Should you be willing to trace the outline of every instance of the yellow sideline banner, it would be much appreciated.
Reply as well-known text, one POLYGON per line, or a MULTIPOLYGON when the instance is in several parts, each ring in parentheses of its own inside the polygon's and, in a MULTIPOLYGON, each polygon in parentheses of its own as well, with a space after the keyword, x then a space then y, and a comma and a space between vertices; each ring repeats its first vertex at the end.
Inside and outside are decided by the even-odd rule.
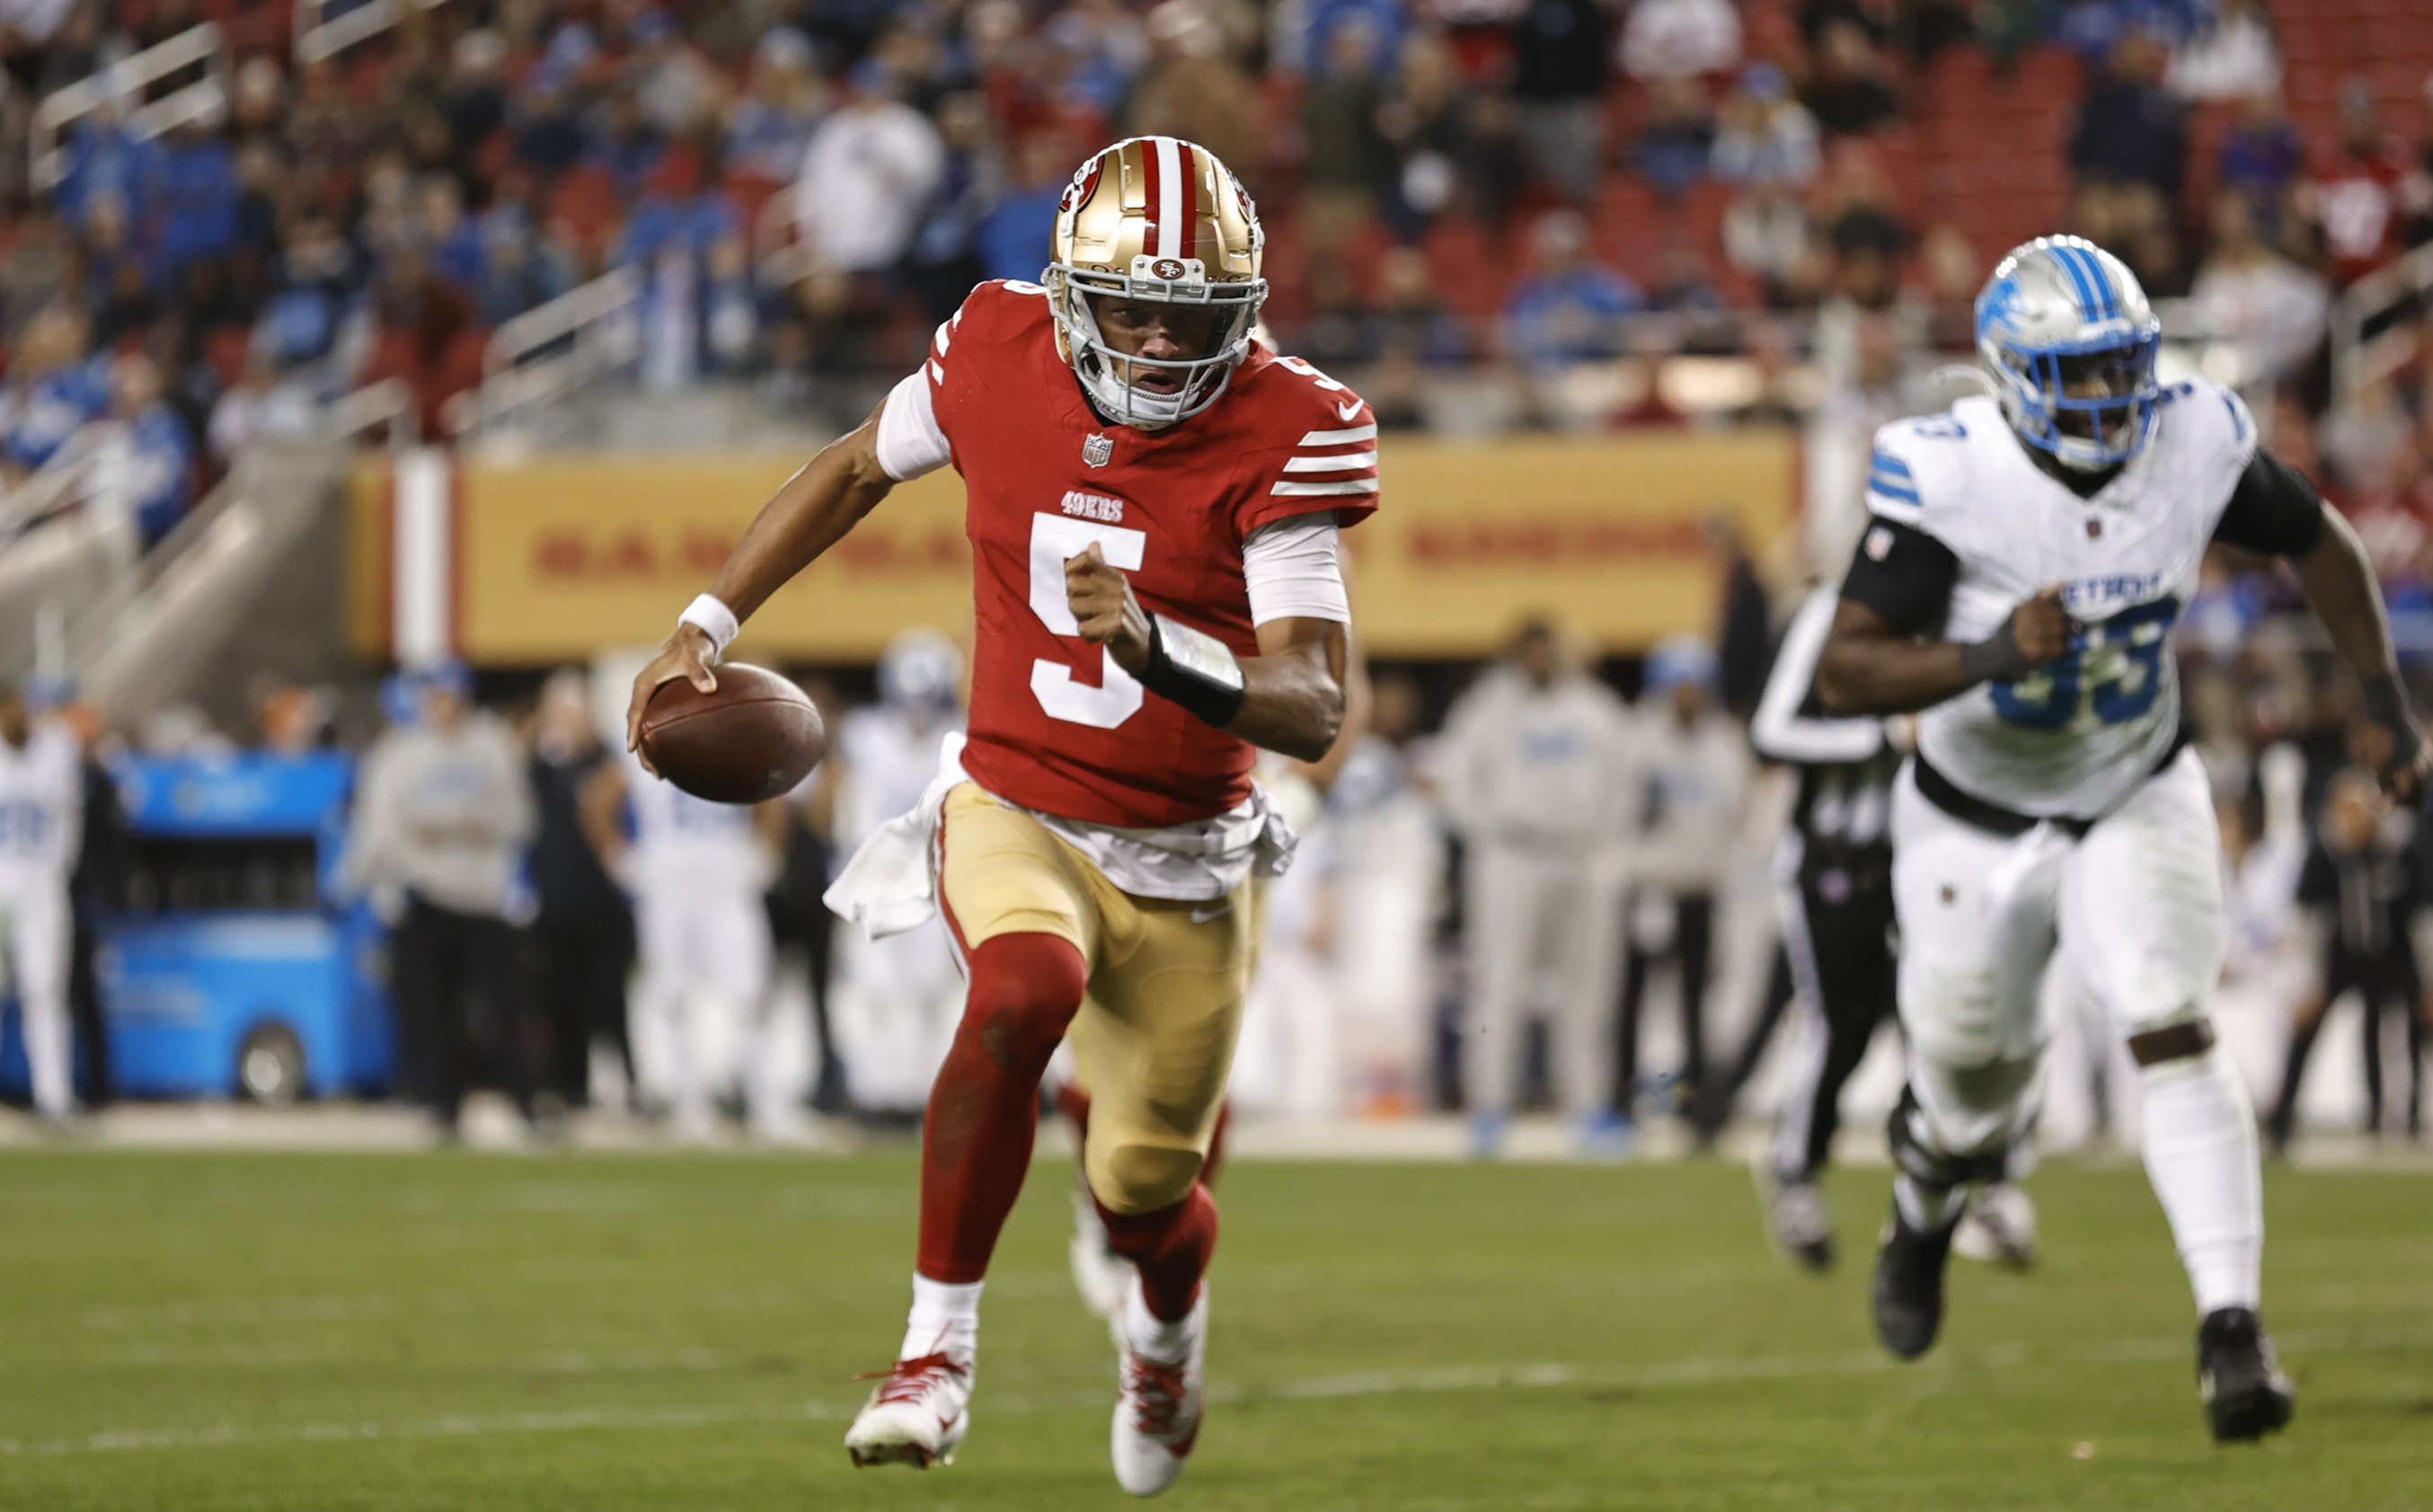
MULTIPOLYGON (((1493 652, 1524 616, 1550 613, 1603 652, 1633 653, 1679 629, 1711 630, 1717 615, 1720 568, 1709 523, 1728 519, 1755 555, 1793 520, 1797 494, 1798 448, 1788 432, 1524 438, 1475 444, 1389 438, 1383 445, 1384 508, 1347 536, 1360 636, 1370 653, 1391 656, 1471 656, 1493 652)), ((461 652, 481 664, 527 665, 587 657, 602 647, 654 642, 710 577, 760 504, 799 464, 799 457, 548 455, 508 465, 464 459, 459 481, 455 620, 461 652)), ((752 619, 740 651, 773 660, 869 661, 899 629, 924 623, 961 632, 971 616, 961 482, 946 469, 899 488, 849 535, 752 619)))

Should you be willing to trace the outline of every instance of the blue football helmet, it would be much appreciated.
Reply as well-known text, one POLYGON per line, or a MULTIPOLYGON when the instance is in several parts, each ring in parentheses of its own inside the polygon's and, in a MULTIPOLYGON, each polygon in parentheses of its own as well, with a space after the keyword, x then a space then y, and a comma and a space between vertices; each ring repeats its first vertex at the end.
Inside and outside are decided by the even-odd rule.
POLYGON ((2003 412, 2020 439, 2079 471, 2097 471, 2125 462, 2144 447, 2152 432, 2158 388, 2153 372, 2161 327, 2135 276, 2118 259, 2082 237, 2055 236, 2036 239, 2015 249, 1999 263, 1974 306, 1979 358, 1995 382, 2003 412))

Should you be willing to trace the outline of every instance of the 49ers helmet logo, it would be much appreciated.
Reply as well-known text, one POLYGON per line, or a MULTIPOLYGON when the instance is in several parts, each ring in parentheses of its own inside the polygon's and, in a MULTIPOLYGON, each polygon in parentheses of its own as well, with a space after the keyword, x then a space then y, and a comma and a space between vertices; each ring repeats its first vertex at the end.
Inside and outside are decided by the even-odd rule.
POLYGON ((1169 281, 1182 278, 1187 271, 1182 263, 1170 258, 1159 260, 1152 264, 1151 271, 1156 278, 1169 281))

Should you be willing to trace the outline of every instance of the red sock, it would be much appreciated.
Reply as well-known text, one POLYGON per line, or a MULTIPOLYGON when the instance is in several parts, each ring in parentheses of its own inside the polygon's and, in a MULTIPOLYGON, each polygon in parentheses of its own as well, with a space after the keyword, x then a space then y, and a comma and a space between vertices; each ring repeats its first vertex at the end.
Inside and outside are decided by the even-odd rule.
POLYGON ((1219 1230, 1216 1203, 1204 1183, 1195 1181, 1188 1195, 1177 1204, 1145 1215, 1117 1215, 1097 1203, 1114 1251, 1137 1266, 1149 1312, 1162 1321, 1178 1322, 1190 1313, 1211 1259, 1219 1230))
POLYGON ((981 1281, 1004 1221, 1014 1204, 1030 1161, 1038 1117, 1039 1087, 1049 1059, 1080 1005, 1086 987, 1086 963, 1071 943, 1050 934, 1022 933, 993 937, 972 951, 966 1010, 931 1091, 925 1120, 918 1274, 936 1282, 961 1283, 981 1281))

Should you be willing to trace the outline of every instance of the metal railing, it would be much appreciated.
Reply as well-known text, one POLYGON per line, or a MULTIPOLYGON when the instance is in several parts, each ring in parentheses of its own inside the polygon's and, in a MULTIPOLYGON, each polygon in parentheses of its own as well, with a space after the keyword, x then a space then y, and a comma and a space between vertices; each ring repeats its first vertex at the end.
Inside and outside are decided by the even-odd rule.
POLYGON ((636 268, 621 267, 501 324, 493 332, 485 353, 483 384, 451 401, 446 426, 459 436, 470 436, 511 413, 565 394, 601 373, 633 361, 639 352, 634 317, 645 282, 636 268))
POLYGON ((2334 299, 2330 320, 2334 404, 2344 407, 2359 390, 2400 370, 2415 353, 2414 329, 2405 318, 2433 293, 2433 244, 2416 248, 2394 263, 2363 277, 2334 299))
POLYGON ((205 119, 227 109, 230 49, 218 25, 205 22, 45 96, 35 109, 29 132, 29 175, 36 191, 54 189, 66 171, 60 138, 67 126, 107 106, 135 98, 151 83, 198 65, 206 68, 205 77, 128 111, 127 127, 138 140, 149 140, 192 121, 205 119))
POLYGON ((397 26, 411 8, 425 10, 434 8, 445 0, 371 0, 324 21, 330 0, 296 0, 293 27, 295 59, 298 67, 317 63, 397 26))
POLYGON ((82 502, 102 448, 101 426, 89 426, 76 433, 48 463, 14 488, 0 495, 0 545, 12 541, 40 521, 82 502))

